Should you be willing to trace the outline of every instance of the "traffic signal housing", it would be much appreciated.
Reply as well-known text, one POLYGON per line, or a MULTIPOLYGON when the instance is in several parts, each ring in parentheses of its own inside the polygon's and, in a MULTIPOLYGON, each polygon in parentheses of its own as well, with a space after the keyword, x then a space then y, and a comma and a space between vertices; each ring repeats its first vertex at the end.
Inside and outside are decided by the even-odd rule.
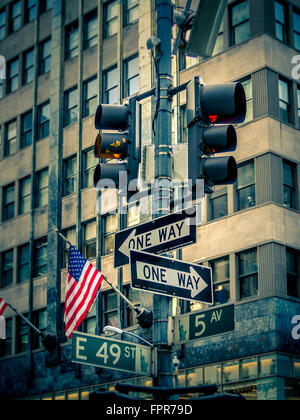
POLYGON ((100 130, 95 142, 94 154, 98 159, 114 160, 118 160, 118 163, 99 163, 95 169, 94 178, 94 184, 95 188, 101 186, 100 181, 109 180, 113 182, 105 183, 105 187, 112 188, 118 188, 125 176, 126 184, 138 178, 139 165, 141 160, 141 156, 139 136, 139 131, 137 125, 137 102, 136 97, 131 97, 129 101, 128 105, 112 105, 102 104, 98 106, 95 117, 95 128, 100 130), (109 130, 110 132, 103 132, 103 130, 109 130))
POLYGON ((246 113, 246 98, 244 89, 241 83, 235 83, 216 85, 206 85, 200 84, 200 79, 196 77, 187 85, 187 112, 188 134, 188 156, 189 178, 190 179, 194 190, 198 179, 205 179, 205 193, 212 193, 214 185, 226 185, 235 183, 237 178, 237 164, 233 156, 217 157, 213 157, 217 153, 222 153, 235 151, 237 146, 237 136, 235 128, 232 124, 242 123, 245 119, 246 113))

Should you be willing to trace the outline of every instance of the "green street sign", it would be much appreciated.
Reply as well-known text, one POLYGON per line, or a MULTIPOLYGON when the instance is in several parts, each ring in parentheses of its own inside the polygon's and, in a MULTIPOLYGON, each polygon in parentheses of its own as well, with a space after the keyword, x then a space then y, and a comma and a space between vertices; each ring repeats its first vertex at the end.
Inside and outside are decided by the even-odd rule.
POLYGON ((231 305, 223 306, 219 306, 213 309, 206 311, 191 313, 174 317, 174 333, 173 340, 174 344, 181 344, 190 341, 203 339, 209 337, 234 331, 235 327, 235 308, 233 304, 231 305))
POLYGON ((74 332, 72 338, 72 362, 86 365, 139 374, 147 376, 151 376, 152 372, 151 366, 152 364, 152 354, 153 348, 129 342, 122 341, 100 336, 96 336, 79 332, 74 332))

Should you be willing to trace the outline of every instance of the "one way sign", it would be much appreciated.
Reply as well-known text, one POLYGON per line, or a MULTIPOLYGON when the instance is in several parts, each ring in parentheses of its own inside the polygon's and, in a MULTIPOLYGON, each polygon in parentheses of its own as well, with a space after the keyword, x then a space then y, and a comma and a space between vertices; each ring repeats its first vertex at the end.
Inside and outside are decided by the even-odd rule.
POLYGON ((153 255, 148 253, 136 251, 130 251, 131 265, 131 286, 133 288, 188 300, 192 300, 213 305, 213 289, 212 272, 211 268, 193 264, 185 263, 181 261, 153 255))
POLYGON ((196 243, 197 238, 196 227, 196 206, 192 207, 154 220, 116 233, 115 240, 114 267, 117 268, 129 264, 130 250, 141 251, 145 251, 157 255, 190 245, 196 243))

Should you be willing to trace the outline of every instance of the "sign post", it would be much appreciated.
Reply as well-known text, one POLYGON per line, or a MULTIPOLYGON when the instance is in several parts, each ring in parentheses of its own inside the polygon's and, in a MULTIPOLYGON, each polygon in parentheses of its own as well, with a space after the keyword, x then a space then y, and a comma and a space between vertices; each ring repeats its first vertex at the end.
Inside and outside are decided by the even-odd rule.
POLYGON ((148 376, 156 376, 156 349, 144 345, 98 336, 78 332, 74 332, 72 338, 72 362, 87 365, 121 371, 148 376))
POLYGON ((134 288, 159 294, 172 297, 195 301, 212 305, 214 304, 212 278, 212 272, 211 268, 183 262, 178 260, 166 258, 143 252, 131 251, 131 286, 134 288))

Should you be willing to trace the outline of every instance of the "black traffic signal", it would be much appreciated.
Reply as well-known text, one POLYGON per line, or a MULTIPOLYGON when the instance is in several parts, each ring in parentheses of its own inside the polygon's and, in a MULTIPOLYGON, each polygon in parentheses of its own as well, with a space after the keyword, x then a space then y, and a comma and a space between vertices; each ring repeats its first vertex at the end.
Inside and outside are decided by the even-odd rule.
POLYGON ((46 333, 42 334, 41 339, 42 344, 47 351, 45 358, 45 363, 47 367, 54 367, 59 365, 60 363, 60 346, 58 340, 56 336, 49 333, 44 334, 46 333))
POLYGON ((95 127, 100 131, 96 139, 94 152, 96 157, 100 159, 118 159, 119 163, 99 163, 96 168, 94 175, 94 186, 102 188, 98 181, 111 180, 109 184, 105 183, 105 187, 115 188, 119 188, 121 183, 121 179, 126 177, 126 184, 133 180, 138 178, 138 174, 139 164, 141 160, 139 138, 139 133, 137 127, 137 101, 135 97, 131 97, 128 105, 108 105, 102 104, 98 106, 95 118, 95 127), (109 130, 109 133, 102 131, 109 130))
POLYGON ((205 179, 205 193, 211 193, 214 185, 225 185, 235 183, 237 176, 237 165, 235 160, 232 156, 220 157, 211 157, 216 153, 221 153, 234 151, 237 146, 237 138, 236 131, 233 125, 222 125, 225 124, 236 124, 244 121, 246 114, 246 98, 244 89, 241 83, 233 83, 221 85, 201 85, 198 76, 187 85, 187 112, 188 134, 189 180, 191 180, 194 188, 198 179, 205 179), (215 124, 223 124, 219 126, 215 124))

